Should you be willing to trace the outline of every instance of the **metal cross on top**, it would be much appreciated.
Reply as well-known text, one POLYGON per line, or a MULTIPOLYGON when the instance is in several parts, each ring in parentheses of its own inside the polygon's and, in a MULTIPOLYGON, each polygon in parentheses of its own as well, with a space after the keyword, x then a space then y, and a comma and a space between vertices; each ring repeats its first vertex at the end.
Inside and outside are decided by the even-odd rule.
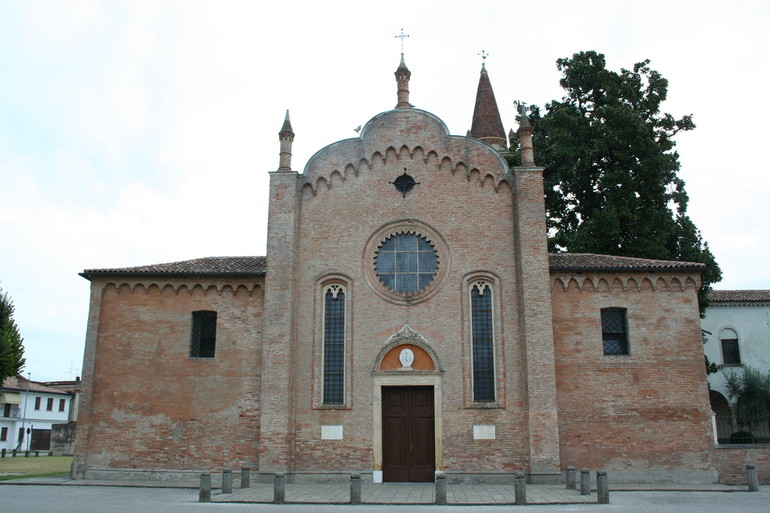
POLYGON ((400 35, 397 35, 394 37, 402 39, 401 40, 401 52, 403 55, 404 49, 404 38, 410 37, 410 35, 405 35, 402 27, 400 30, 400 35))
POLYGON ((486 52, 482 49, 480 53, 477 55, 480 55, 482 58, 482 62, 485 62, 485 60, 490 54, 486 52))

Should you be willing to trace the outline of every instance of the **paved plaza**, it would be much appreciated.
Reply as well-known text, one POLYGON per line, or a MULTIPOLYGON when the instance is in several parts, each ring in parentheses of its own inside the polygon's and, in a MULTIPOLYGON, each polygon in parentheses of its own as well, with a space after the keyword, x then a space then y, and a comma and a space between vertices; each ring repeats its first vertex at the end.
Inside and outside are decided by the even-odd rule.
MULTIPOLYGON (((148 487, 143 483, 113 483, 108 486, 90 482, 67 482, 60 480, 59 484, 40 484, 42 480, 26 479, 0 482, 0 511, 18 513, 238 513, 414 513, 502 513, 520 510, 543 513, 700 513, 704 511, 746 513, 767 513, 770 509, 770 486, 761 486, 759 492, 738 491, 746 488, 733 488, 734 492, 716 491, 635 491, 611 492, 611 503, 607 505, 590 504, 540 504, 532 506, 517 506, 500 504, 474 505, 453 504, 445 506, 404 504, 368 504, 356 505, 321 503, 291 503, 280 505, 265 503, 199 503, 197 488, 176 488, 148 487)), ((287 499, 301 496, 301 487, 294 490, 287 484, 287 499)), ((406 491, 399 485, 387 487, 380 486, 380 491, 389 488, 396 491, 395 496, 401 497, 406 491)), ((528 486, 528 498, 535 498, 534 491, 528 486)))
MULTIPOLYGON (((433 483, 395 483, 373 484, 362 484, 361 491, 362 504, 435 504, 435 487, 433 483)), ((514 484, 449 484, 447 488, 447 503, 452 504, 475 505, 492 504, 515 504, 514 484)), ((286 503, 330 503, 343 504, 349 502, 350 491, 348 485, 337 483, 305 483, 301 484, 286 484, 286 503)), ((526 489, 527 502, 531 504, 566 504, 597 503, 597 498, 595 489, 590 495, 581 495, 579 491, 566 489, 563 485, 528 485, 526 489)), ((232 494, 222 494, 220 489, 212 492, 212 502, 243 502, 266 503, 273 501, 273 486, 269 484, 257 484, 245 489, 234 489, 232 494)))

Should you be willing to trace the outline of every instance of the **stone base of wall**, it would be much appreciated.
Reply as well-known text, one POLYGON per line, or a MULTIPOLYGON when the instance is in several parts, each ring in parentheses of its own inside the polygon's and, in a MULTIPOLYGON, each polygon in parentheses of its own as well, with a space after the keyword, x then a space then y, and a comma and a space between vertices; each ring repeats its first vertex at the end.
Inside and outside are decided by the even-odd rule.
POLYGON ((713 460, 719 472, 719 482, 723 484, 742 485, 747 483, 746 464, 752 464, 756 466, 757 477, 760 484, 770 484, 770 444, 766 445, 753 445, 749 447, 742 445, 720 445, 715 448, 713 460))
POLYGON ((70 422, 66 424, 53 424, 51 431, 51 444, 50 448, 55 456, 69 456, 73 455, 74 443, 75 441, 77 422, 70 422))
MULTIPOLYGON (((621 484, 653 484, 705 485, 717 483, 728 484, 746 484, 745 464, 731 463, 732 467, 725 463, 723 473, 719 473, 715 470, 700 471, 690 470, 620 471, 608 471, 610 486, 621 484)), ((187 484, 191 487, 197 486, 202 470, 138 469, 121 469, 93 468, 87 470, 82 478, 88 480, 121 481, 147 481, 151 482, 187 484)), ((458 473, 446 472, 447 482, 451 484, 470 483, 486 483, 513 484, 515 474, 506 472, 494 473, 458 473)), ((306 472, 290 473, 286 472, 286 483, 347 483, 350 479, 350 472, 306 472)), ((566 482, 565 473, 557 474, 527 474, 527 481, 532 484, 556 484, 566 482)), ((770 483, 770 457, 765 460, 755 459, 761 483, 770 483)), ((252 482, 273 483, 274 474, 251 471, 252 482)), ((221 469, 210 469, 213 488, 221 487, 221 469)), ((729 453, 725 452, 723 458, 726 462, 741 458, 738 452, 729 453)), ((360 472, 362 483, 372 483, 372 472, 360 472)), ((237 482, 240 478, 240 468, 232 468, 233 480, 237 482)), ((591 469, 591 481, 594 489, 596 476, 595 469, 591 469)), ((578 479, 580 469, 576 469, 578 479)))

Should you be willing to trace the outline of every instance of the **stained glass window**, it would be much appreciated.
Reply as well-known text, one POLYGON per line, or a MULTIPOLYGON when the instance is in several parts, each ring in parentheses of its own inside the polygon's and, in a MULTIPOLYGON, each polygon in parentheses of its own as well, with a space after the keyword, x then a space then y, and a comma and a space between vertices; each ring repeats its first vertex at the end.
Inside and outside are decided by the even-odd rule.
POLYGON ((492 291, 490 285, 484 282, 480 282, 473 285, 471 292, 472 351, 473 359, 473 397, 475 402, 495 402, 494 363, 494 341, 492 307, 492 291))
POLYGON ((417 234, 402 233, 388 237, 379 247, 375 256, 375 268, 380 282, 391 291, 403 294, 413 294, 420 291, 432 282, 437 273, 438 261, 436 250, 426 238, 417 234))
POLYGON ((325 292, 324 309, 324 329, 323 396, 323 404, 342 404, 344 400, 345 312, 345 292, 337 285, 333 285, 325 292))

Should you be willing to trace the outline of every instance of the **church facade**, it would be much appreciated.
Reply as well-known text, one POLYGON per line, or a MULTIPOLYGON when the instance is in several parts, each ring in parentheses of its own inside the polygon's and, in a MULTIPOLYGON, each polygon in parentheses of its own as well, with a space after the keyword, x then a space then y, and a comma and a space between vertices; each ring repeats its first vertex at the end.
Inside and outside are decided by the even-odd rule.
POLYGON ((452 479, 508 479, 517 471, 527 471, 532 482, 558 481, 567 465, 611 470, 616 480, 661 479, 713 482, 718 477, 711 463, 713 440, 697 302, 702 264, 583 254, 549 254, 547 250, 542 168, 536 166, 526 116, 518 130, 523 165, 510 169, 504 157, 507 144, 487 72, 482 68, 472 128, 466 136, 451 135, 441 119, 408 103, 410 72, 402 59, 396 74, 397 106, 372 118, 355 138, 338 141, 317 152, 300 172, 292 170, 291 149, 294 134, 288 115, 280 132, 280 167, 270 175, 267 257, 212 257, 140 267, 86 270, 81 275, 91 282, 91 301, 83 373, 83 389, 73 470, 75 477, 105 477, 115 472, 196 474, 205 469, 246 466, 264 476, 278 471, 324 479, 357 471, 373 481, 431 481, 439 470, 452 479))

